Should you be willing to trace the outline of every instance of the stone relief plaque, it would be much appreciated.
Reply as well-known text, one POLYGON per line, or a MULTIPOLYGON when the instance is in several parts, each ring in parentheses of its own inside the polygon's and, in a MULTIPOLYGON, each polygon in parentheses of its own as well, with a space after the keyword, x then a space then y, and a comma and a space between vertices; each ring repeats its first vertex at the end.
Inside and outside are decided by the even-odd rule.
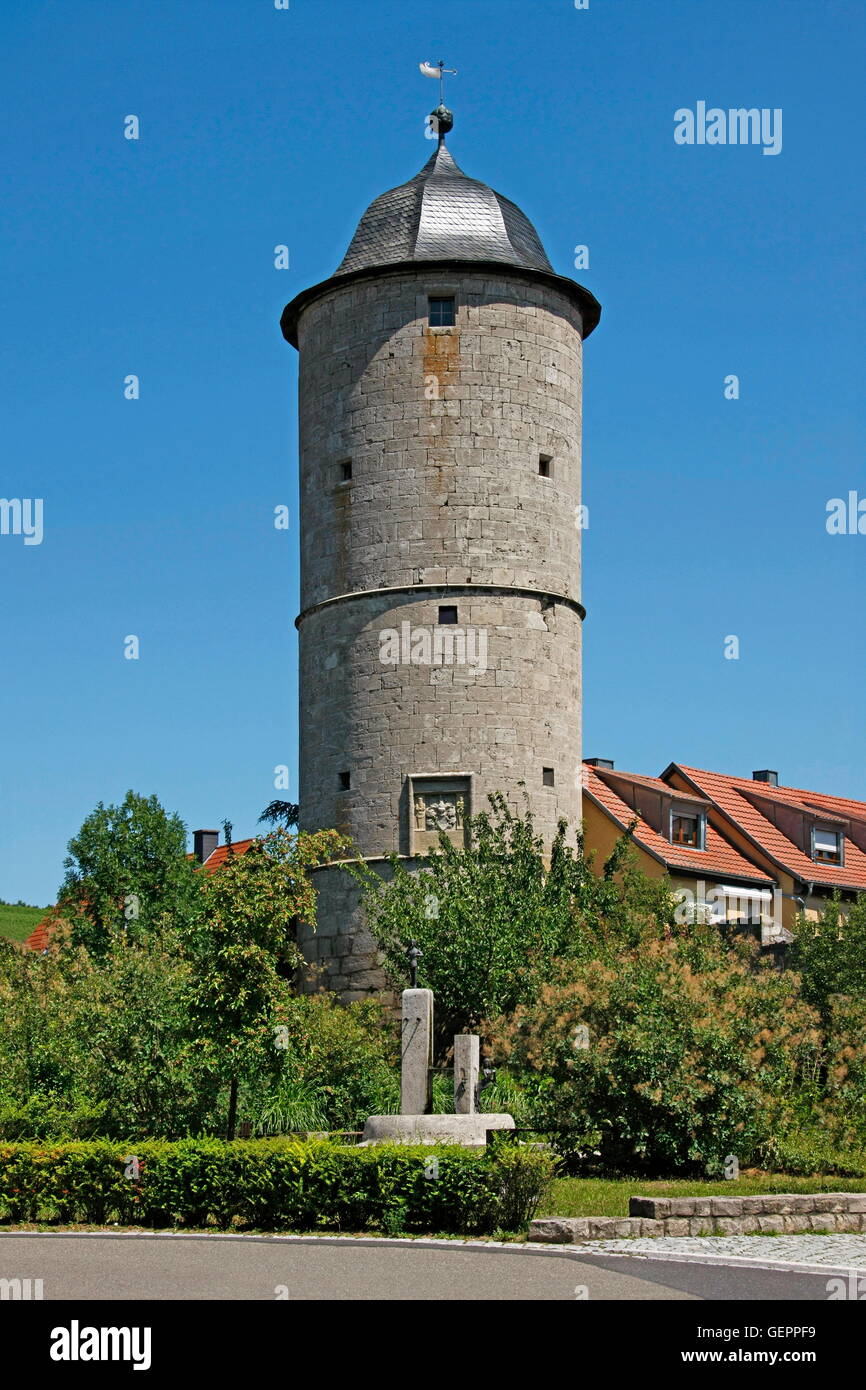
POLYGON ((410 778, 410 853, 423 852, 438 845, 440 833, 444 832, 453 843, 463 846, 466 840, 465 824, 470 813, 469 808, 470 782, 468 777, 456 778, 414 778, 410 778))

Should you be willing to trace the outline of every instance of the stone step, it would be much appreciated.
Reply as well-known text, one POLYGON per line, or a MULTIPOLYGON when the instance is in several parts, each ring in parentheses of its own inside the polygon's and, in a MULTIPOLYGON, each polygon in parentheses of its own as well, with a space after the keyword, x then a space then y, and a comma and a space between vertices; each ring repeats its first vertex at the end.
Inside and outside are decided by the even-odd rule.
POLYGON ((861 1193, 767 1194, 702 1197, 658 1197, 634 1196, 629 1201, 629 1213, 631 1217, 655 1219, 703 1217, 707 1216, 736 1218, 754 1215, 840 1214, 845 1213, 866 1214, 866 1192, 861 1193))
POLYGON ((866 1212, 824 1211, 825 1212, 771 1213, 750 1212, 740 1216, 699 1215, 655 1218, 633 1216, 626 1218, 591 1217, 571 1218, 547 1217, 530 1222, 529 1240, 543 1243, 572 1244, 590 1240, 603 1240, 642 1237, 770 1234, 839 1233, 866 1233, 866 1212))

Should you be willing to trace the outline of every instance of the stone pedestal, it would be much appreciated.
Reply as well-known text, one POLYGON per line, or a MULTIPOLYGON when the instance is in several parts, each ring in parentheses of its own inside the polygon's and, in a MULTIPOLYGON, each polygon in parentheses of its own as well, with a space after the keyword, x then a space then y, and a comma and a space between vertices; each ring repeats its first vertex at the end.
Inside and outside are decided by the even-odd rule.
POLYGON ((433 993, 429 989, 415 989, 402 991, 402 1008, 401 1115, 416 1116, 427 1114, 432 1108, 433 1016, 433 993))
POLYGON ((480 1038, 474 1034, 455 1035, 454 1042, 454 1112, 459 1115, 474 1115, 477 1110, 478 1083, 480 1056, 480 1038))
POLYGON ((443 1114, 370 1116, 365 1123, 362 1144, 383 1143, 401 1143, 410 1144, 437 1143, 484 1148, 489 1130, 510 1130, 516 1128, 513 1117, 506 1114, 483 1114, 455 1115, 443 1114))

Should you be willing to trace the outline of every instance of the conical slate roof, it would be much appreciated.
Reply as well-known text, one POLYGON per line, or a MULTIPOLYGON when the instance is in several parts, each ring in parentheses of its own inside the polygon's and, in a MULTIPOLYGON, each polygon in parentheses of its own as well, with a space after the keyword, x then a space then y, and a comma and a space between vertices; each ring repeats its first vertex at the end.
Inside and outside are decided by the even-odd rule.
POLYGON ((335 273, 327 280, 301 291, 286 306, 280 320, 283 337, 297 349, 300 318, 306 308, 322 295, 351 281, 389 273, 389 268, 420 263, 459 267, 472 262, 485 266, 504 265, 526 273, 567 295, 580 310, 584 339, 598 324, 601 308, 590 291, 555 272, 532 223, 516 205, 481 182, 467 177, 453 160, 444 143, 444 133, 451 129, 453 117, 443 105, 434 113, 440 134, 437 150, 412 180, 377 197, 363 215, 347 252, 335 273))
POLYGON ((334 275, 343 275, 408 261, 475 260, 500 263, 553 274, 553 269, 533 224, 516 205, 481 182, 464 175, 441 140, 435 152, 414 179, 377 197, 363 215, 347 252, 334 275))

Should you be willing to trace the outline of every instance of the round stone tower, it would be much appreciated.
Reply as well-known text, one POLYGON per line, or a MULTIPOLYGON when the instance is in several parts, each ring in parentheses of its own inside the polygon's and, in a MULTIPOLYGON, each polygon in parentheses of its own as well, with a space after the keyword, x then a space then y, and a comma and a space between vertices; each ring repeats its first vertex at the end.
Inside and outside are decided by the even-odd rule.
MULTIPOLYGON (((281 316, 283 335, 300 353, 301 612, 297 620, 300 642, 300 828, 335 827, 351 837, 361 854, 385 874, 390 854, 416 860, 444 832, 462 844, 468 817, 487 807, 488 793, 500 791, 519 809, 527 796, 538 828, 549 842, 560 816, 579 824, 581 809, 581 342, 598 322, 600 306, 587 290, 554 272, 533 225, 512 202, 461 172, 444 144, 451 116, 440 107, 438 148, 415 178, 372 202, 334 276, 297 295, 281 316)), ((301 941, 307 959, 324 970, 324 982, 349 999, 382 987, 383 977, 348 874, 331 867, 317 871, 318 927, 301 941)))

